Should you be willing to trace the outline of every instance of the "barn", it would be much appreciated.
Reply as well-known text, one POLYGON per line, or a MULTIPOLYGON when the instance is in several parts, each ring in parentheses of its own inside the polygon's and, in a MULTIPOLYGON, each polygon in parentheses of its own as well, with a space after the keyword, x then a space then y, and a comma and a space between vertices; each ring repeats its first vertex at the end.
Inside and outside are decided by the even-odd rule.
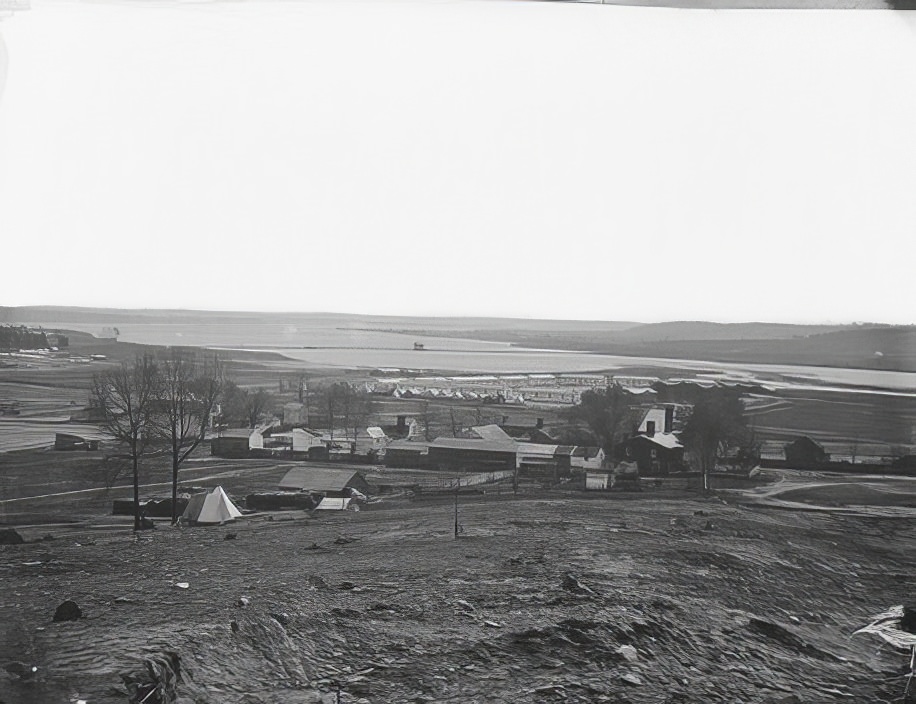
POLYGON ((429 465, 434 468, 445 470, 466 469, 500 469, 515 470, 517 463, 517 444, 513 441, 496 441, 477 439, 440 437, 430 444, 428 452, 429 465))

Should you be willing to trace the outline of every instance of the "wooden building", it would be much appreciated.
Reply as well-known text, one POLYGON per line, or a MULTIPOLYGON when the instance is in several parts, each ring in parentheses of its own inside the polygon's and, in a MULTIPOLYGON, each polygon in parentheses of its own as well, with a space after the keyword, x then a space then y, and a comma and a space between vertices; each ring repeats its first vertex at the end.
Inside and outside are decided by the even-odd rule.
POLYGON ((785 455, 786 465, 793 468, 812 469, 830 461, 830 456, 821 444, 807 436, 802 436, 785 446, 785 455))
POLYGON ((439 437, 429 445, 428 458, 430 468, 446 470, 467 469, 500 469, 515 470, 517 465, 517 443, 509 441, 495 441, 460 438, 439 437))

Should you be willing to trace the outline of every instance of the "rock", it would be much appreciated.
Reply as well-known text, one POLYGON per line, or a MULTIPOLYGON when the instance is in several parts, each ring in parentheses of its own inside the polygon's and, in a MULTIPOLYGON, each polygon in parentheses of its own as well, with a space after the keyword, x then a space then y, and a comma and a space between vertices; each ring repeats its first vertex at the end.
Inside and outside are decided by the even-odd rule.
POLYGON ((474 606, 468 602, 460 599, 456 601, 456 604, 470 611, 474 611, 476 610, 474 606))
POLYGON ((189 589, 189 583, 185 582, 179 582, 172 585, 175 588, 184 590, 189 589))
POLYGON ((237 621, 233 620, 230 623, 230 628, 233 633, 237 633, 239 630, 239 625, 237 621))
POLYGON ((716 524, 712 521, 707 521, 704 530, 712 531, 717 529, 717 528, 716 524))
POLYGON ((4 529, 0 529, 0 545, 8 545, 23 544, 25 541, 17 531, 11 528, 4 529))
POLYGON ((634 663, 639 660, 638 653, 635 647, 628 645, 623 645, 618 648, 616 652, 622 656, 627 662, 634 663))
POLYGON ((9 673, 25 680, 32 678, 36 674, 38 669, 37 666, 31 665, 16 661, 14 661, 4 665, 4 669, 9 673))
POLYGON ((78 605, 72 600, 66 600, 57 607, 52 620, 56 622, 79 620, 82 616, 82 611, 78 605))
POLYGON ((352 590, 356 588, 356 585, 353 583, 348 581, 344 581, 340 583, 338 588, 341 590, 352 590))
POLYGON ((235 533, 226 533, 224 537, 224 540, 233 540, 237 538, 237 534, 235 533))
POLYGON ((276 613, 272 612, 268 615, 275 620, 283 626, 287 626, 291 621, 291 617, 287 613, 283 612, 276 613))
POLYGON ((709 515, 708 512, 705 511, 701 509, 701 510, 694 511, 694 515, 696 516, 700 516, 705 517, 709 515))
POLYGON ((334 607, 330 610, 334 614, 346 618, 361 618, 361 613, 355 609, 349 608, 334 607))
POLYGON ((621 680, 629 684, 636 686, 640 686, 643 684, 641 678, 637 675, 633 673, 626 673, 620 676, 621 680))
POLYGON ((237 605, 242 608, 246 607, 250 605, 250 599, 246 596, 242 596, 237 600, 237 605))
POLYGON ((909 633, 916 634, 916 608, 904 606, 904 610, 903 615, 900 621, 900 629, 909 633))
POLYGON ((570 573, 566 573, 561 586, 565 590, 579 594, 596 594, 593 590, 581 583, 575 576, 570 573))
POLYGON ((484 623, 486 626, 494 628, 502 628, 502 625, 497 622, 489 620, 485 620, 484 623))

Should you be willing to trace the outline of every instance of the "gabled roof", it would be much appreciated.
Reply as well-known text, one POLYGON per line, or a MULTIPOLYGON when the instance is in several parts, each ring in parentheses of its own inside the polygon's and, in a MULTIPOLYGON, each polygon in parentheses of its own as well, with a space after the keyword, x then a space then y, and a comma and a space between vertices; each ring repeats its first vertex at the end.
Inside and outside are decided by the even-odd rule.
POLYGON ((426 452, 428 451, 429 443, 404 440, 397 440, 388 444, 385 451, 407 451, 426 452))
POLYGON ((320 434, 312 430, 301 428, 293 428, 291 431, 273 433, 270 437, 275 438, 285 438, 290 439, 294 437, 294 434, 306 435, 316 439, 321 438, 320 434))
POLYGON ((219 433, 219 437, 234 438, 243 438, 248 439, 255 432, 254 429, 246 428, 234 428, 230 429, 224 429, 219 433))
POLYGON ((353 498, 340 498, 324 497, 315 508, 315 510, 343 510, 347 509, 353 498))
POLYGON ((656 432, 653 436, 645 435, 638 435, 631 438, 632 441, 639 440, 643 440, 667 449, 674 449, 683 448, 676 435, 672 433, 660 433, 656 432))
POLYGON ((544 444, 520 442, 518 445, 518 452, 521 454, 543 456, 554 456, 559 445, 548 445, 544 444))
POLYGON ((652 408, 647 410, 640 422, 638 429, 638 433, 645 433, 648 429, 647 422, 654 422, 656 432, 663 430, 665 425, 665 409, 661 408, 652 408))
POLYGON ((502 441, 482 440, 461 438, 439 437, 430 446, 434 448, 443 449, 476 450, 479 451, 502 452, 507 452, 516 453, 518 444, 513 441, 502 441))
POLYGON ((504 431, 499 425, 493 424, 472 427, 471 430, 481 438, 485 440, 504 441, 510 441, 512 440, 511 436, 504 431))
POLYGON ((359 472, 353 470, 326 468, 295 468, 290 470, 279 483, 280 489, 296 490, 329 491, 343 491, 351 481, 356 478, 366 481, 359 472))
POLYGON ((560 456, 572 456, 577 449, 577 446, 570 446, 558 445, 555 451, 555 455, 560 456))
POLYGON ((797 438, 788 444, 790 446, 795 445, 801 443, 812 445, 816 447, 821 450, 825 449, 823 445, 809 436, 804 435, 797 438))

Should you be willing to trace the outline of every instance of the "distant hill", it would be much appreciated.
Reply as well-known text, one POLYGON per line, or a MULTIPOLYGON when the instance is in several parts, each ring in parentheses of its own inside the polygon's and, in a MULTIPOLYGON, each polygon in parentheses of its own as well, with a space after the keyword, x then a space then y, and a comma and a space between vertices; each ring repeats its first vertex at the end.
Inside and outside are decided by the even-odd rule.
POLYGON ((847 329, 851 326, 800 325, 758 322, 725 324, 700 321, 679 321, 640 325, 626 330, 615 336, 615 339, 636 342, 715 340, 757 340, 792 339, 847 329))
POLYGON ((526 347, 574 350, 632 356, 754 363, 776 363, 907 371, 916 371, 916 327, 872 324, 838 325, 800 325, 758 322, 723 324, 703 321, 678 321, 648 324, 624 321, 578 321, 511 318, 375 316, 328 313, 274 313, 174 310, 129 310, 39 306, 35 307, 0 307, 0 323, 34 323, 119 325, 132 324, 196 323, 320 325, 352 329, 367 329, 506 342, 526 347))
POLYGON ((442 331, 476 329, 521 329, 532 332, 549 331, 572 331, 601 332, 618 331, 641 325, 636 322, 547 320, 518 318, 458 317, 413 317, 311 312, 247 312, 157 309, 121 309, 51 306, 0 307, 0 323, 72 323, 110 325, 125 324, 230 322, 240 324, 262 323, 305 324, 310 322, 335 323, 345 327, 364 327, 378 330, 396 328, 415 331, 432 330, 442 331))
POLYGON ((798 326, 751 323, 720 326, 712 323, 665 323, 657 325, 646 325, 614 333, 598 334, 586 332, 554 333, 537 333, 515 330, 493 333, 483 330, 462 332, 462 336, 507 342, 521 346, 596 352, 629 356, 753 363, 790 364, 903 371, 916 371, 916 326, 798 326))

